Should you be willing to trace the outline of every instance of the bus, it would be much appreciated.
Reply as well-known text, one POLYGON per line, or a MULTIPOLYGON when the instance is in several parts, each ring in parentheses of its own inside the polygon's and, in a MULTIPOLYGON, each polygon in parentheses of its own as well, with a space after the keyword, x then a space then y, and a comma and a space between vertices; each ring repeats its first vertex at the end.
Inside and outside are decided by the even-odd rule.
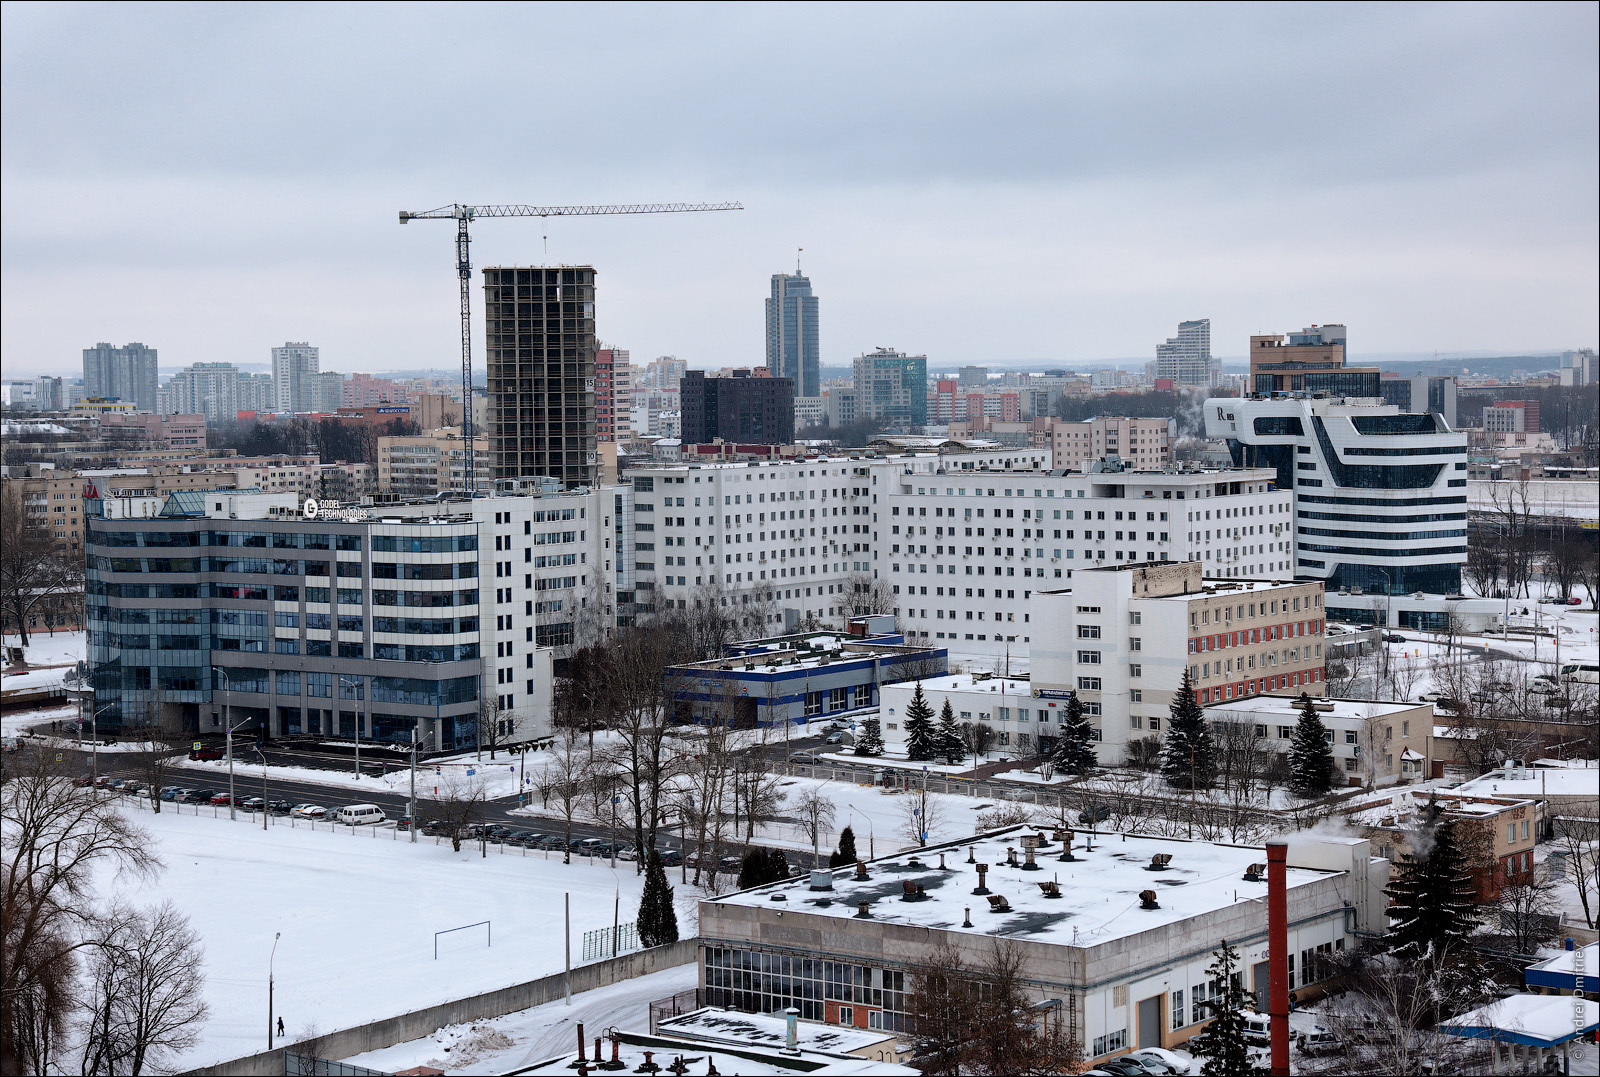
POLYGON ((1561 679, 1566 682, 1596 685, 1600 685, 1600 664, 1566 664, 1561 667, 1561 679))

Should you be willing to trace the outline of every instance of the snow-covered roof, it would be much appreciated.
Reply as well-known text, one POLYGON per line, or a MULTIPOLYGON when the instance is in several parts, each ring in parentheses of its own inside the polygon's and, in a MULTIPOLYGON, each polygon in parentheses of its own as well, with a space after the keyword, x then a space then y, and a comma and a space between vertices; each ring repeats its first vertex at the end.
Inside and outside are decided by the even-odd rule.
MULTIPOLYGON (((786 1074, 839 1075, 867 1075, 871 1077, 917 1077, 919 1071, 897 1063, 875 1061, 852 1055, 801 1048, 794 1054, 785 1054, 781 1048, 743 1045, 714 1048, 703 1042, 671 1036, 613 1032, 602 1037, 602 1056, 608 1064, 614 1056, 621 1064, 617 1072, 629 1073, 650 1072, 670 1073, 677 1060, 685 1062, 683 1073, 709 1073, 711 1065, 721 1074, 757 1077, 786 1074), (646 1062, 654 1063, 656 1071, 642 1069, 646 1062)), ((516 1071, 528 1075, 570 1075, 577 1072, 577 1052, 569 1052, 516 1071)), ((592 1044, 586 1046, 591 1070, 599 1060, 592 1056, 592 1044)))
POLYGON ((1439 1029, 1445 1033, 1470 1038, 1481 1038, 1526 1045, 1553 1047, 1600 1027, 1600 1004, 1571 997, 1523 993, 1511 996, 1464 1013, 1441 1024, 1439 1029), (1581 1017, 1576 1016, 1581 1006, 1581 1017))
MULTIPOLYGON (((1200 916, 1241 902, 1260 901, 1264 919, 1266 883, 1243 880, 1247 867, 1267 860, 1263 849, 1118 834, 1097 834, 1089 850, 1084 832, 1075 835, 1072 862, 1060 862, 1063 844, 1051 841, 1036 854, 1039 871, 1007 866, 1008 848, 1015 849, 1017 864, 1026 862, 1021 838, 1037 830, 1020 827, 991 833, 959 845, 906 852, 871 862, 866 880, 857 879, 852 868, 833 871, 833 890, 813 891, 804 877, 729 895, 706 904, 732 904, 849 919, 858 915, 858 903, 868 901, 870 918, 882 922, 1089 947, 1200 916), (971 893, 979 882, 974 863, 987 863, 987 889, 1007 900, 1011 911, 994 913, 986 896, 971 893), (923 894, 921 900, 903 900, 905 882, 917 883, 923 894), (1156 891, 1158 908, 1141 908, 1141 891, 1156 891), (1169 854, 1172 861, 1162 870, 1149 870, 1155 854, 1169 854), (1061 897, 1047 897, 1038 883, 1058 882, 1061 897)), ((1288 887, 1312 884, 1329 873, 1289 867, 1288 887)))
MULTIPOLYGON (((1555 957, 1528 967, 1525 972, 1526 982, 1531 986, 1549 987, 1565 991, 1573 988, 1577 972, 1575 960, 1579 950, 1565 950, 1555 957)), ((1591 943, 1581 948, 1586 992, 1593 992, 1600 988, 1600 943, 1591 943)))
MULTIPOLYGON (((715 1007, 707 1007, 660 1021, 656 1027, 659 1034, 733 1045, 754 1045, 782 1048, 786 1041, 786 1020, 778 1016, 737 1012, 715 1007)), ((802 1049, 845 1054, 864 1050, 895 1036, 890 1032, 797 1020, 797 1046, 802 1049)))
POLYGON ((1466 794, 1536 798, 1551 796, 1572 797, 1585 797, 1600 801, 1600 770, 1559 767, 1518 768, 1512 767, 1508 776, 1507 768, 1501 768, 1462 784, 1456 791, 1466 794))
POLYGON ((921 683, 926 694, 960 692, 992 692, 998 695, 1002 694, 1030 696, 1033 689, 1028 679, 1013 677, 1009 678, 967 673, 962 673, 924 679, 921 683))
MULTIPOLYGON (((1391 702, 1345 699, 1319 698, 1313 700, 1322 719, 1343 719, 1364 720, 1422 709, 1431 709, 1431 704, 1407 702, 1391 702)), ((1228 701, 1206 707, 1207 713, 1236 712, 1265 718, 1269 716, 1299 719, 1299 696, 1277 696, 1263 695, 1228 701)))

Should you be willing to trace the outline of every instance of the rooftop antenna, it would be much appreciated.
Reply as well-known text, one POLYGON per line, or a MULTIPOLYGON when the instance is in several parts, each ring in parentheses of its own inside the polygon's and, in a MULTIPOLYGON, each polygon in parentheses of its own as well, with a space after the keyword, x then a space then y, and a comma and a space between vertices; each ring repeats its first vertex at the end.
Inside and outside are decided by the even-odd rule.
POLYGON ((797 248, 796 269, 796 276, 802 275, 800 253, 803 252, 803 248, 797 248))

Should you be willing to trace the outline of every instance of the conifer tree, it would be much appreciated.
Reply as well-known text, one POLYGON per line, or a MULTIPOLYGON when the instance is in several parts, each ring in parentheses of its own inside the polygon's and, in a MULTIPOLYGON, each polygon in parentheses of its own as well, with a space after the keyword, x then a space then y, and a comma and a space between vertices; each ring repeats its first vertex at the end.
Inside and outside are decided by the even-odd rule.
POLYGON ((863 720, 861 732, 858 737, 855 748, 855 755, 869 757, 882 755, 884 750, 879 719, 874 716, 863 720))
POLYGON ((925 761, 933 759, 936 748, 936 736, 932 720, 933 712, 919 680, 915 687, 913 695, 905 710, 905 727, 908 755, 911 761, 925 761))
POLYGON ((1205 1005, 1211 1019, 1206 1028, 1189 1042, 1188 1049, 1205 1060, 1200 1070, 1201 1077, 1244 1077, 1265 1071, 1249 1054, 1244 1013, 1248 1006, 1241 979, 1234 979, 1239 970, 1239 953, 1223 939, 1220 950, 1214 951, 1214 962, 1206 969, 1216 992, 1205 1005))
POLYGON ((788 875, 788 867, 786 858, 781 850, 758 847, 754 847, 743 857, 736 887, 742 890, 786 879, 788 875))
POLYGON ((672 888, 668 883, 659 854, 652 848, 649 858, 637 921, 637 930, 641 943, 646 947, 662 945, 678 941, 679 933, 672 888))
POLYGON ((1214 782, 1216 774, 1215 745, 1193 688, 1189 674, 1185 672, 1181 685, 1170 706, 1168 730, 1162 752, 1161 765, 1163 775, 1171 786, 1186 789, 1209 789, 1214 782))
POLYGON ((858 858, 855 839, 852 827, 848 825, 840 832, 838 849, 830 855, 829 867, 854 865, 858 858))
POLYGON ((1308 798, 1327 794, 1331 790, 1335 772, 1333 754, 1326 735, 1326 729, 1309 695, 1303 692, 1298 702, 1300 715, 1291 744, 1289 755, 1290 772, 1289 787, 1295 795, 1308 798))
POLYGON ((1412 856, 1384 892, 1392 899, 1388 911, 1391 927, 1385 939, 1394 954, 1400 957, 1437 960, 1450 949, 1464 946, 1473 926, 1474 887, 1466 859, 1461 850, 1453 822, 1439 823, 1437 806, 1430 804, 1424 823, 1407 837, 1412 856))
POLYGON ((1058 769, 1065 773, 1080 775, 1097 766, 1098 760, 1093 745, 1093 727, 1085 713, 1081 700, 1075 692, 1068 702, 1061 723, 1060 736, 1053 753, 1052 760, 1058 769))
POLYGON ((965 745, 950 701, 947 697, 944 701, 936 734, 936 755, 944 757, 947 765, 958 765, 965 759, 966 754, 965 745))

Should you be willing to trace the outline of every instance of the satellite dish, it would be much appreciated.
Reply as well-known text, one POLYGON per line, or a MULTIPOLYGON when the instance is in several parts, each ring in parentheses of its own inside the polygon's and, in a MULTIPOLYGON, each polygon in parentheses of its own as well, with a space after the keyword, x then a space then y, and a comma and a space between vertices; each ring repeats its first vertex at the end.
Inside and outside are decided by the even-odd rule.
POLYGON ((319 505, 316 499, 311 498, 307 498, 304 503, 303 508, 303 513, 306 518, 316 518, 319 513, 319 505))

